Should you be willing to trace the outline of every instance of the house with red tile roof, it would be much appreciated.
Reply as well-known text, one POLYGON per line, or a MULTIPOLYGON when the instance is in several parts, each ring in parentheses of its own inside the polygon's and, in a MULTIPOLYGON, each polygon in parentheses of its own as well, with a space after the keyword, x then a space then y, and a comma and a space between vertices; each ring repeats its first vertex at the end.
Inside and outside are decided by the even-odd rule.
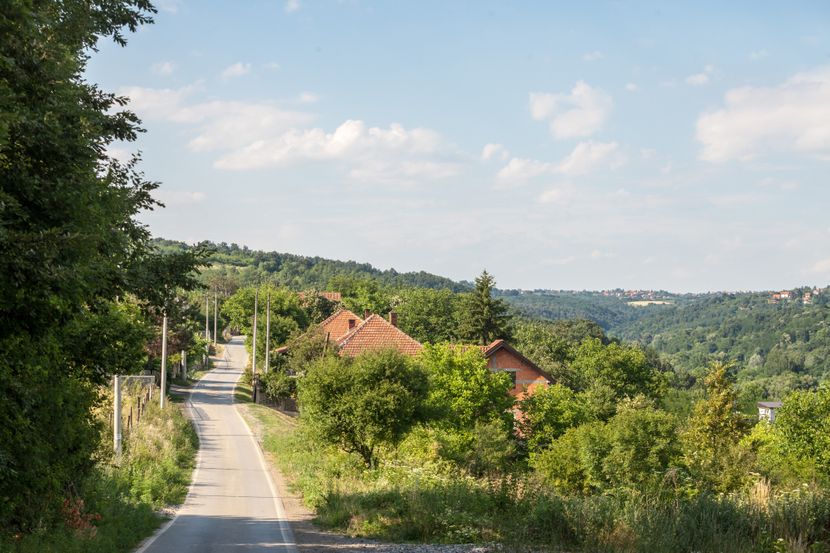
POLYGON ((402 331, 397 326, 397 314, 392 312, 389 321, 376 314, 370 315, 344 336, 336 340, 340 355, 353 357, 367 351, 373 351, 382 349, 393 348, 406 355, 417 356, 423 348, 422 344, 417 341, 402 331))
POLYGON ((513 384, 510 394, 520 400, 532 393, 538 388, 545 388, 553 382, 553 377, 526 357, 504 340, 498 339, 487 345, 479 347, 486 360, 490 369, 495 372, 504 371, 510 373, 513 384))
MULTIPOLYGON (((332 302, 336 303, 340 303, 342 300, 342 296, 340 292, 328 291, 320 291, 315 293, 316 295, 332 302)), ((299 292, 298 295, 302 300, 311 292, 299 292)))
POLYGON ((346 308, 341 308, 336 311, 330 316, 318 325, 324 334, 328 337, 329 341, 335 342, 352 331, 365 321, 361 318, 346 308))

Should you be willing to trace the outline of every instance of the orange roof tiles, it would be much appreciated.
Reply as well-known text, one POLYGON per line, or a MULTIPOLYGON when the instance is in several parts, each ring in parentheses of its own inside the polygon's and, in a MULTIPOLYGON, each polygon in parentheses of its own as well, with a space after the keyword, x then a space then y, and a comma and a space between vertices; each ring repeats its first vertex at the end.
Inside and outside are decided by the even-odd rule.
POLYGON ((329 335, 330 340, 337 341, 349 333, 360 324, 364 322, 361 318, 352 312, 346 309, 339 309, 319 325, 323 332, 329 335))
MULTIPOLYGON (((328 291, 321 291, 317 292, 317 296, 321 297, 333 302, 342 302, 342 296, 340 292, 328 291)), ((298 294, 301 299, 306 297, 307 292, 299 292, 298 294)))
POLYGON ((387 321, 381 316, 373 314, 348 334, 337 340, 340 347, 340 354, 353 357, 367 351, 389 348, 394 348, 406 355, 416 356, 423 348, 421 344, 387 321))

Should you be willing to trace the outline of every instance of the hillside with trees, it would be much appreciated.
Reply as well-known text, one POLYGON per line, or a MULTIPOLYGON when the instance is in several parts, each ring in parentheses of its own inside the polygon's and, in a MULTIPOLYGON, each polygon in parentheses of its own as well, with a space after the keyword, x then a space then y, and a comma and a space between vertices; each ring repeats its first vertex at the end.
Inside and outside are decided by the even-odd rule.
POLYGON ((672 364, 682 381, 702 376, 700 368, 713 360, 735 363, 739 369, 738 378, 740 386, 750 396, 778 399, 793 389, 814 389, 830 376, 830 289, 815 295, 811 292, 807 305, 802 299, 807 289, 793 291, 792 299, 773 302, 769 293, 752 293, 711 295, 683 304, 652 311, 637 320, 613 329, 611 333, 623 339, 636 341, 660 353, 672 364))

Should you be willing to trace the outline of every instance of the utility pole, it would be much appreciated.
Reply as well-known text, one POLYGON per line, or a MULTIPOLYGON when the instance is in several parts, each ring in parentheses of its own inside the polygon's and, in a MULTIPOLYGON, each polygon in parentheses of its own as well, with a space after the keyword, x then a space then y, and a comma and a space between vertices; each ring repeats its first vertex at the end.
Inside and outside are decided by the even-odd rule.
POLYGON ((114 375, 114 399, 113 428, 114 448, 116 459, 120 461, 122 450, 121 409, 121 383, 118 375, 114 375))
POLYGON ((269 288, 267 299, 266 327, 265 355, 265 365, 264 372, 266 375, 269 371, 270 359, 270 315, 271 307, 270 290, 269 288))
POLYGON ((162 410, 165 406, 166 390, 166 373, 167 351, 167 331, 168 321, 166 312, 163 317, 162 342, 161 374, 160 408, 161 406, 162 410))
POLYGON ((182 350, 181 355, 181 361, 182 367, 183 377, 186 382, 187 378, 187 354, 186 350, 182 350))
POLYGON ((216 346, 217 344, 217 337, 218 333, 217 332, 218 310, 218 302, 217 291, 215 287, 214 292, 214 326, 213 345, 216 346))
POLYGON ((257 328, 258 295, 259 289, 258 287, 255 294, 255 300, 253 320, 252 357, 252 377, 256 377, 256 350, 257 328))
POLYGON ((210 335, 209 332, 209 296, 210 295, 206 294, 205 299, 205 336, 206 342, 204 358, 204 362, 203 364, 206 369, 207 366, 207 358, 209 354, 210 335))

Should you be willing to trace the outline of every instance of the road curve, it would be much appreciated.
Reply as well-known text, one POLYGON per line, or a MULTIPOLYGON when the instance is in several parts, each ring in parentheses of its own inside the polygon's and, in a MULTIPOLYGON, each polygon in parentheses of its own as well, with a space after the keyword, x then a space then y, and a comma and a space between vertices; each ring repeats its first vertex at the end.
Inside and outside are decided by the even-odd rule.
POLYGON ((233 390, 247 359, 243 338, 235 337, 225 347, 224 359, 194 387, 187 404, 200 438, 200 448, 193 480, 185 502, 174 519, 135 553, 226 552, 234 551, 296 553, 297 549, 280 497, 267 469, 261 452, 250 430, 233 405, 233 390))

